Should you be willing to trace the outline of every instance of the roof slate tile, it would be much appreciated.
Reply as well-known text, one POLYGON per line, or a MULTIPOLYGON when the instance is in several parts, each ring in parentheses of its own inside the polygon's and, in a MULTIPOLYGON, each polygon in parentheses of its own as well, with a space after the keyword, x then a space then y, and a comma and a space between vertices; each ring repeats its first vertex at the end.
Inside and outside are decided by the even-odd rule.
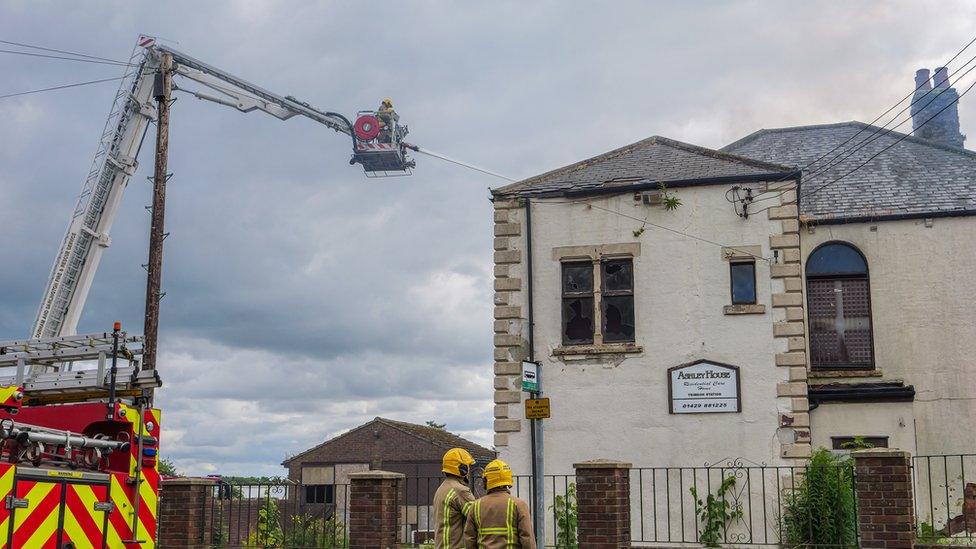
POLYGON ((976 152, 950 147, 894 131, 885 133, 882 128, 854 121, 843 123, 760 130, 724 147, 722 151, 765 161, 804 167, 801 183, 800 214, 817 220, 866 218, 899 215, 947 214, 976 210, 976 152), (853 173, 847 174, 865 162, 864 166, 853 173), (863 143, 863 147, 853 153, 849 152, 863 143), (867 160, 880 152, 876 159, 867 160))

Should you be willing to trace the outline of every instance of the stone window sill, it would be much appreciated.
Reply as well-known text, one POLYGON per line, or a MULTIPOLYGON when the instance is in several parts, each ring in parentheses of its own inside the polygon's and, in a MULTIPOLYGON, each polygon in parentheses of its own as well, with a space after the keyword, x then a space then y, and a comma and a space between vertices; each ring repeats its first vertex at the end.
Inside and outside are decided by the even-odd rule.
POLYGON ((875 369, 870 370, 810 370, 808 373, 808 378, 813 379, 827 379, 850 378, 874 378, 872 377, 882 378, 883 374, 881 370, 875 369))
POLYGON ((740 304, 736 305, 727 305, 723 307, 723 313, 726 315, 738 315, 761 314, 765 314, 766 308, 764 304, 740 304))
POLYGON ((592 355, 621 354, 643 353, 643 347, 632 343, 613 343, 607 344, 573 345, 563 346, 553 349, 552 355, 558 357, 562 356, 571 357, 580 357, 592 355))

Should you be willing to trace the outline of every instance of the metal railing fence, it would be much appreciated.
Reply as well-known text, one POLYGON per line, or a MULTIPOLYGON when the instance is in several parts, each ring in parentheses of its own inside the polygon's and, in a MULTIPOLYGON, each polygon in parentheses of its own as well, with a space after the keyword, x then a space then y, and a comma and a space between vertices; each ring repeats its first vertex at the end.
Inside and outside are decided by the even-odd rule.
POLYGON ((916 455, 912 459, 914 500, 917 528, 916 534, 920 543, 947 545, 976 545, 976 454, 916 455))
POLYGON ((212 546, 216 548, 258 547, 276 547, 294 549, 325 549, 348 547, 349 484, 305 485, 284 481, 271 483, 241 484, 222 482, 213 487, 208 509, 203 509, 201 516, 206 520, 212 546))
MULTIPOLYGON (((325 549, 348 547, 348 531, 350 484, 311 485, 282 481, 278 482, 245 484, 222 482, 213 488, 208 508, 200 510, 214 548, 252 548, 325 549)), ((398 532, 399 542, 405 546, 433 546, 433 537, 436 530, 433 497, 444 477, 405 477, 399 481, 398 532)), ((576 549, 575 477, 571 475, 545 475, 546 543, 539 546, 560 549, 576 549)), ((512 494, 532 505, 532 479, 528 476, 515 476, 512 494)), ((485 493, 479 478, 472 487, 476 497, 485 493)))
POLYGON ((635 543, 651 544, 744 545, 772 545, 836 547, 856 546, 858 532, 854 468, 851 462, 823 467, 747 465, 741 460, 734 459, 700 467, 643 467, 631 469, 631 496, 632 538, 635 543), (827 514, 814 500, 825 497, 833 498, 827 514), (821 486, 830 487, 831 494, 822 494, 821 486))

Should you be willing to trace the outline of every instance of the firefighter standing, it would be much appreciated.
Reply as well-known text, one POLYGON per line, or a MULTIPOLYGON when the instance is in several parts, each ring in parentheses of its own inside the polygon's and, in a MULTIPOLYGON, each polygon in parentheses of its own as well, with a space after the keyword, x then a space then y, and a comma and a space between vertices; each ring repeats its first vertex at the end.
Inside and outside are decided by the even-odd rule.
POLYGON ((464 549, 504 549, 509 548, 536 549, 536 543, 532 529, 532 523, 527 502, 510 495, 510 489, 514 483, 511 469, 507 463, 496 459, 486 466, 483 475, 488 493, 474 502, 464 529, 464 549))
POLYGON ((375 111, 380 124, 379 142, 392 142, 393 133, 399 120, 399 116, 394 109, 391 98, 387 98, 382 101, 380 107, 375 111))
POLYGON ((468 484, 469 467, 476 462, 469 452, 462 448, 453 448, 444 454, 442 461, 442 471, 445 477, 434 496, 435 524, 436 522, 435 549, 448 549, 463 548, 463 539, 465 523, 471 507, 474 497, 468 484))

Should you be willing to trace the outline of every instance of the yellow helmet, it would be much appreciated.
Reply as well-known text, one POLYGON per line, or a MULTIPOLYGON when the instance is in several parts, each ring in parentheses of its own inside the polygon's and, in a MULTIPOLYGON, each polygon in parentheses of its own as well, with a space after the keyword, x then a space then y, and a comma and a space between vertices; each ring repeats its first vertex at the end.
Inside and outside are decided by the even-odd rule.
POLYGON ((385 106, 392 107, 392 99, 390 98, 385 98, 382 102, 383 105, 385 106))
POLYGON ((462 448, 452 448, 444 454, 442 461, 442 472, 461 477, 466 477, 469 467, 475 463, 474 459, 468 451, 462 448))
POLYGON ((497 487, 504 486, 513 487, 513 475, 510 466, 502 460, 496 459, 489 463, 485 468, 483 472, 483 478, 485 479, 486 489, 490 490, 497 487))

